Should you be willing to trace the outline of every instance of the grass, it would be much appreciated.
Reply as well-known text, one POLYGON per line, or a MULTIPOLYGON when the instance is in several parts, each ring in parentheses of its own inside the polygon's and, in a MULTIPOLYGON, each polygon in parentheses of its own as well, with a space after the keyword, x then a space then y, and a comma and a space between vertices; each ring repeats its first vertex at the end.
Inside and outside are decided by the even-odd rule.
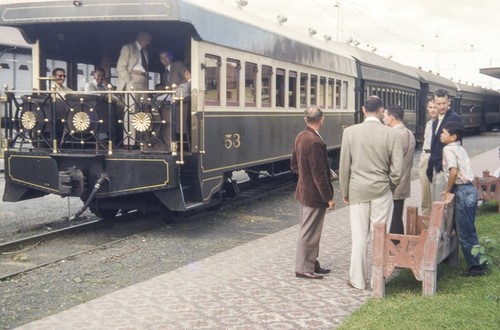
MULTIPOLYGON (((490 271, 487 276, 479 277, 463 277, 459 274, 466 269, 465 262, 460 254, 460 266, 456 269, 451 269, 445 264, 439 265, 438 274, 437 293, 433 296, 421 296, 421 282, 416 281, 411 271, 404 270, 386 285, 386 297, 382 299, 372 299, 343 322, 339 329, 469 329, 500 329, 500 264, 490 265, 490 271)), ((495 202, 480 207, 476 221, 476 225, 480 241, 487 237, 497 240, 497 246, 490 254, 497 257, 497 262, 500 255, 500 216, 497 212, 498 206, 495 202)))

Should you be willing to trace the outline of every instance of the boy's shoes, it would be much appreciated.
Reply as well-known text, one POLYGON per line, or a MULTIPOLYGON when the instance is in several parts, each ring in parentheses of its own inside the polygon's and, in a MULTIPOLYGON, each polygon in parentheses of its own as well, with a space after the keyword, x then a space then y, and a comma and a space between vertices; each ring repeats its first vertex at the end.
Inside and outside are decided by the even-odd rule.
POLYGON ((485 263, 479 266, 475 266, 471 267, 468 271, 462 273, 462 276, 482 276, 487 274, 488 272, 488 265, 485 263))

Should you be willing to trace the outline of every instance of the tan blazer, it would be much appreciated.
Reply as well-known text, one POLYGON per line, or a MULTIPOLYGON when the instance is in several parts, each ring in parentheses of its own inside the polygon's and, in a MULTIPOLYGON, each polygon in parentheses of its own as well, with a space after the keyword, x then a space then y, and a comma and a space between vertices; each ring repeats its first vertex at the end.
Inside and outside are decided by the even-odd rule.
POLYGON ((319 208, 326 208, 329 201, 333 199, 333 189, 331 183, 330 169, 328 163, 326 145, 319 135, 312 128, 308 127, 297 135, 291 161, 291 171, 298 174, 298 182, 295 194, 296 199, 302 204, 310 207, 319 208))
MULTIPOLYGON (((140 50, 137 45, 137 41, 134 41, 125 45, 121 48, 120 55, 117 64, 117 71, 118 75, 117 86, 117 90, 125 90, 127 83, 130 83, 132 80, 131 72, 136 65, 140 62, 140 50)), ((147 50, 145 50, 145 57, 149 59, 147 50)))
POLYGON ((349 197, 349 204, 357 204, 371 201, 382 196, 400 183, 403 160, 403 154, 399 136, 395 130, 384 125, 377 119, 369 116, 364 122, 346 128, 343 133, 340 162, 339 179, 343 197, 349 197))
POLYGON ((393 193, 393 200, 399 200, 409 198, 411 193, 410 189, 411 183, 411 171, 413 164, 413 157, 415 149, 415 139, 413 133, 407 128, 402 124, 400 124, 392 128, 397 131, 399 135, 403 151, 403 162, 402 167, 401 180, 395 189, 393 193))

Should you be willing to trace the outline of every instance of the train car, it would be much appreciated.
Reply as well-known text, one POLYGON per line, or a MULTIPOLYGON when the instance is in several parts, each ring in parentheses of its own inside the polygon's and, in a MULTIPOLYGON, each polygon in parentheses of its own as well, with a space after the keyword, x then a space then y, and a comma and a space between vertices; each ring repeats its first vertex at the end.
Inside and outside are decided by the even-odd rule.
POLYGON ((465 128, 470 131, 480 131, 483 125, 483 107, 486 97, 485 90, 480 87, 458 83, 454 83, 457 89, 457 94, 452 103, 452 109, 460 115, 465 128))
POLYGON ((483 107, 483 111, 482 122, 483 124, 481 128, 482 131, 490 131, 496 129, 500 129, 500 93, 497 91, 489 89, 484 89, 485 97, 483 107))
POLYGON ((31 65, 31 46, 24 40, 19 32, 14 29, 4 27, 0 27, 0 75, 2 78, 1 84, 8 84, 11 88, 18 89, 30 89, 31 87, 32 76, 31 65))
POLYGON ((357 85, 357 106, 359 109, 368 95, 378 95, 386 106, 397 104, 401 106, 404 110, 404 121, 406 126, 416 134, 418 133, 417 114, 418 97, 420 89, 420 83, 419 78, 415 73, 414 69, 373 53, 354 47, 347 46, 352 56, 356 60, 358 76, 357 85))
MULTIPOLYGON (((119 210, 161 211, 166 217, 219 202, 224 191, 237 190, 233 170, 245 170, 254 179, 265 170, 267 175, 275 175, 289 171, 289 163, 295 135, 304 128, 304 108, 315 103, 323 108, 326 119, 322 134, 333 162, 338 157, 343 128, 354 123, 356 63, 347 53, 326 48, 325 44, 311 38, 301 37, 279 25, 260 20, 237 9, 220 7, 216 12, 191 1, 175 0, 152 0, 145 2, 126 0, 87 0, 83 1, 3 1, 0 7, 0 25, 18 28, 33 48, 33 91, 7 91, 7 120, 11 123, 5 130, 9 145, 5 154, 5 185, 3 201, 15 202, 51 194, 80 197, 95 215, 105 218, 114 217, 119 210), (79 77, 80 71, 87 68, 89 81, 92 68, 103 67, 111 76, 111 84, 116 78, 116 65, 121 46, 136 39, 137 32, 146 28, 151 32, 150 61, 154 61, 161 49, 173 51, 176 60, 191 63, 192 88, 190 100, 175 96, 174 91, 115 91, 110 84, 106 92, 84 93, 79 77), (64 94, 51 89, 48 74, 50 62, 67 70, 68 84, 74 91, 64 94), (140 150, 126 150, 124 141, 132 137, 140 150), (156 98, 155 94, 168 94, 172 98, 156 98), (137 93, 148 94, 140 99, 137 93)), ((162 69, 158 63, 149 71, 150 86, 157 84, 162 69)))

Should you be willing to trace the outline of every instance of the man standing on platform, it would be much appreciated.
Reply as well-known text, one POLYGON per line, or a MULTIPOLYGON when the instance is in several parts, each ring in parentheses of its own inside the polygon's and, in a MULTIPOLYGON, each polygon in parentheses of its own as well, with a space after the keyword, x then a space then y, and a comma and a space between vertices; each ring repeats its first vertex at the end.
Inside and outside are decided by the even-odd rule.
POLYGON ((398 132, 403 150, 403 164, 401 177, 401 181, 396 187, 393 193, 393 200, 394 208, 389 232, 396 234, 404 234, 403 215, 405 199, 410 197, 411 185, 410 177, 413 164, 413 156, 415 149, 415 139, 412 131, 411 131, 403 124, 404 112, 402 107, 398 105, 391 105, 384 113, 384 123, 398 132))
POLYGON ((380 119, 384 110, 382 101, 376 96, 370 96, 365 101, 362 110, 366 118, 363 122, 346 128, 343 133, 340 161, 339 179, 344 203, 349 204, 352 244, 349 286, 361 290, 365 290, 368 277, 368 266, 367 257, 369 236, 373 223, 387 223, 391 219, 393 208, 392 191, 400 182, 403 163, 403 154, 397 131, 382 124, 380 119))
POLYGON ((419 164, 418 172, 420 180, 421 186, 421 194, 422 198, 421 203, 421 209, 422 215, 430 216, 430 213, 432 204, 431 193, 431 189, 430 182, 426 174, 428 166, 430 155, 431 144, 432 136, 432 126, 433 122, 437 117, 438 115, 436 107, 434 103, 434 98, 432 95, 427 101, 427 111, 431 119, 426 123, 424 134, 424 140, 422 145, 422 149, 421 158, 419 164))
POLYGON ((296 137, 291 162, 291 171, 298 174, 298 182, 295 195, 300 204, 299 211, 300 225, 296 256, 296 277, 312 279, 322 279, 324 274, 329 273, 331 269, 325 269, 321 267, 318 261, 320 239, 326 210, 332 210, 335 206, 331 182, 333 178, 328 162, 326 145, 319 133, 325 119, 321 109, 316 106, 311 106, 305 112, 306 129, 300 132, 296 137))
MULTIPOLYGON (((149 31, 144 30, 139 32, 135 41, 125 45, 121 48, 120 55, 117 64, 118 81, 117 82, 117 90, 129 91, 133 90, 138 91, 144 91, 148 90, 149 80, 149 63, 147 47, 151 44, 152 37, 149 31)), ((128 134, 124 141, 124 147, 131 149, 137 148, 135 145, 135 130, 131 123, 130 118, 136 111, 137 106, 142 96, 145 100, 148 95, 139 93, 131 94, 132 98, 127 100, 128 108, 124 116, 124 124, 128 134)))
POLYGON ((431 189, 432 201, 442 201, 442 192, 444 192, 446 187, 446 179, 443 172, 442 164, 444 143, 440 142, 440 136, 442 132, 442 128, 449 122, 454 122, 461 123, 461 117, 456 113, 450 109, 450 105, 449 92, 444 89, 437 89, 434 94, 434 102, 438 112, 438 118, 432 123, 432 130, 431 151, 427 171, 427 175, 431 184, 431 189))

